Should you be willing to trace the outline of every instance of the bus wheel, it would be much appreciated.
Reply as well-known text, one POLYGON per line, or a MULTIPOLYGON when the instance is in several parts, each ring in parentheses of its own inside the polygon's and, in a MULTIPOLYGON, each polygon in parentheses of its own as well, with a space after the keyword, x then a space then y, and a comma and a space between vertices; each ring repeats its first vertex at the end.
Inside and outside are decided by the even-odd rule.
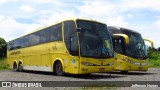
POLYGON ((13 71, 16 72, 17 70, 17 65, 14 61, 13 67, 13 71))
POLYGON ((22 63, 19 63, 18 67, 18 71, 21 72, 23 71, 23 68, 22 63))
POLYGON ((57 76, 62 76, 64 74, 63 71, 62 65, 60 61, 57 61, 55 64, 55 69, 54 70, 56 71, 54 71, 57 76))

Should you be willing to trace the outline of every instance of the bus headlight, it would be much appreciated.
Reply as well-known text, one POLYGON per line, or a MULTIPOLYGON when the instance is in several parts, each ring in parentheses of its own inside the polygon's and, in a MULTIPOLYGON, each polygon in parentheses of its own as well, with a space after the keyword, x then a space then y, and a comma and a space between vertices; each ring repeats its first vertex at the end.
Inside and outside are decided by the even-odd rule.
POLYGON ((134 62, 132 60, 128 60, 128 62, 134 64, 134 62))
POLYGON ((139 65, 140 65, 140 63, 135 62, 132 64, 139 65))
POLYGON ((147 61, 146 63, 142 63, 141 65, 143 66, 148 65, 147 61))
POLYGON ((95 65, 94 64, 87 62, 81 62, 82 65, 91 66, 95 65))

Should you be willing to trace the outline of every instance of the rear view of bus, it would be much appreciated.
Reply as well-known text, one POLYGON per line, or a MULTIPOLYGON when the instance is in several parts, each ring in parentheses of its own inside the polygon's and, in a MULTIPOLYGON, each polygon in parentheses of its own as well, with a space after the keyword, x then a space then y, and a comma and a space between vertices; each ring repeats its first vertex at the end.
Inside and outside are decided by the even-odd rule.
POLYGON ((53 72, 57 75, 63 75, 64 73, 77 74, 85 74, 99 72, 111 72, 113 69, 114 65, 114 54, 111 36, 107 28, 106 24, 91 20, 77 19, 69 19, 71 20, 66 20, 57 24, 46 27, 26 35, 18 38, 9 42, 8 47, 7 58, 8 62, 8 66, 16 71, 28 70, 41 71, 53 72))
POLYGON ((141 34, 135 31, 124 28, 115 27, 109 26, 108 28, 111 34, 112 34, 112 38, 114 49, 115 53, 116 51, 116 56, 114 69, 122 72, 123 73, 127 73, 129 71, 147 71, 148 69, 148 59, 146 46, 142 37, 141 34))

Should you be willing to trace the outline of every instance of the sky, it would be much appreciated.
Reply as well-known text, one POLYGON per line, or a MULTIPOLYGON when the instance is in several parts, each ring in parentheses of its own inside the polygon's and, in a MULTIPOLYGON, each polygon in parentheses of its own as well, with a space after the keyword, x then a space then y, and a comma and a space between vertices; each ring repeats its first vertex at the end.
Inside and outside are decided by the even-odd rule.
MULTIPOLYGON (((23 35, 28 33, 36 29, 41 27, 48 26, 57 22, 64 20, 68 18, 85 18, 94 20, 99 21, 105 23, 109 26, 115 26, 127 28, 134 30, 140 33, 142 33, 141 34, 143 38, 147 38, 151 40, 153 40, 155 48, 156 48, 160 47, 160 0, 0 0, 0 37, 4 38, 7 41, 9 41, 23 35)), ((147 45, 151 45, 147 42, 146 43, 147 45)))

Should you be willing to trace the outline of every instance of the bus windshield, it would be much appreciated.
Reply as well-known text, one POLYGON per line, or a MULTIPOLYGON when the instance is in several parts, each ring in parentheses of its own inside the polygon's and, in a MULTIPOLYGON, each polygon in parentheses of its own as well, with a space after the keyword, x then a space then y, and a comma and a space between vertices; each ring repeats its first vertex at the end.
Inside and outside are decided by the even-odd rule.
POLYGON ((146 59, 147 57, 147 50, 145 44, 141 35, 142 34, 136 33, 138 32, 134 32, 127 30, 122 30, 122 34, 123 33, 129 36, 129 45, 126 46, 126 53, 129 57, 130 56, 134 58, 141 59, 146 59))
POLYGON ((81 52, 81 56, 84 57, 102 58, 108 58, 113 57, 114 53, 113 55, 113 49, 111 37, 109 33, 106 25, 104 24, 103 24, 96 22, 87 21, 81 20, 77 20, 77 28, 79 29, 78 33, 79 31, 80 46, 81 52))

